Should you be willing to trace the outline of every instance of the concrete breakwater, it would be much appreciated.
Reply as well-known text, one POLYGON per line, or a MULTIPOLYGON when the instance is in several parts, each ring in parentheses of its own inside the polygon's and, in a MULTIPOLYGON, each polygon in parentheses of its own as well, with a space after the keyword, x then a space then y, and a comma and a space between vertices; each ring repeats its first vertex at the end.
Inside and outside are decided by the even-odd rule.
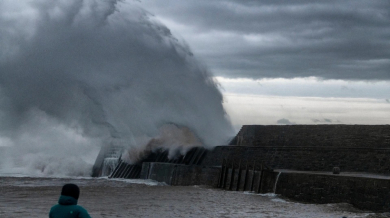
MULTIPOLYGON (((329 172, 311 172, 299 171, 277 170, 273 172, 265 172, 260 180, 260 173, 250 170, 246 178, 247 182, 245 183, 243 175, 239 181, 239 171, 236 170, 232 179, 231 169, 229 170, 226 181, 225 187, 218 187, 219 176, 221 172, 221 168, 217 167, 193 166, 178 165, 165 163, 144 163, 141 175, 141 179, 150 179, 165 183, 174 186, 181 186, 202 185, 234 191, 251 191, 255 193, 274 193, 293 200, 300 202, 323 204, 332 203, 350 203, 355 207, 360 209, 381 212, 386 212, 390 211, 390 177, 360 174, 351 174, 349 173, 334 175, 329 172)), ((244 174, 245 170, 242 169, 240 173, 244 174)))
POLYGON ((194 155, 183 156, 182 159, 197 160, 189 162, 197 164, 181 164, 172 160, 155 161, 143 161, 139 178, 156 180, 174 186, 202 185, 234 191, 251 191, 257 193, 275 193, 297 201, 311 203, 349 203, 360 209, 376 211, 390 211, 390 152, 390 126, 328 125, 309 126, 304 125, 300 126, 244 126, 229 146, 216 146, 213 150, 205 152, 201 149, 194 149, 194 155), (334 167, 341 169, 341 173, 337 175, 331 173, 334 167), (262 167, 267 166, 267 171, 262 167))
POLYGON ((304 171, 332 171, 333 167, 340 167, 341 171, 375 173, 388 175, 390 172, 390 148, 378 148, 362 147, 358 148, 352 147, 345 148, 331 147, 318 147, 266 146, 216 146, 203 160, 202 165, 207 166, 220 166, 224 157, 233 160, 254 161, 258 163, 264 162, 272 168, 281 169, 288 169, 304 171))
POLYGON ((220 172, 220 167, 211 167, 192 165, 186 165, 178 164, 145 162, 142 166, 142 169, 140 177, 142 179, 151 179, 156 181, 163 182, 169 185, 178 186, 184 186, 201 185, 213 187, 217 187, 218 183, 218 176, 220 172))
POLYGON ((248 146, 269 146, 314 147, 324 147, 345 148, 349 147, 380 148, 390 148, 390 125, 270 125, 266 126, 260 125, 244 125, 231 143, 231 145, 248 146))
POLYGON ((355 207, 361 209, 382 212, 390 212, 390 177, 382 177, 373 175, 361 174, 346 174, 334 175, 324 172, 282 172, 277 183, 276 194, 298 201, 302 202, 322 204, 329 203, 350 203, 355 207))

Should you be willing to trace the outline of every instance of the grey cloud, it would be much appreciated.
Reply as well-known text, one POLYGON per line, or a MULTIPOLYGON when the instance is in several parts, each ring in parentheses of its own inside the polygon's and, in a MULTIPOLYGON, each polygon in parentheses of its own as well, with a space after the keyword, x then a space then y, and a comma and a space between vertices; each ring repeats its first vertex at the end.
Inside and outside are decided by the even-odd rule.
POLYGON ((150 1, 143 3, 157 15, 189 27, 193 32, 184 35, 193 37, 191 46, 197 51, 197 46, 207 45, 208 49, 203 47, 198 53, 215 71, 219 75, 229 77, 271 78, 280 77, 286 78, 316 76, 326 79, 375 80, 390 80, 390 43, 388 39, 390 35, 390 2, 386 0, 364 1, 248 1, 229 0, 215 1, 189 1, 171 0, 167 1, 150 1), (205 38, 197 39, 196 34, 205 35, 210 34, 219 39, 205 38), (252 37, 253 43, 244 37, 252 37))
POLYGON ((385 99, 387 103, 390 103, 390 100, 389 99, 385 99))

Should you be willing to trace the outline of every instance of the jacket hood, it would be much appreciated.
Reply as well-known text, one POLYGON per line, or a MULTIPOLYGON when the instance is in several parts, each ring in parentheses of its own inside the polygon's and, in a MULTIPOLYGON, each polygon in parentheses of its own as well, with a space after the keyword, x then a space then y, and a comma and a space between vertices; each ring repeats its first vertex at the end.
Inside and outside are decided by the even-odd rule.
POLYGON ((77 205, 78 200, 73 197, 69 196, 61 195, 58 201, 59 204, 64 205, 77 205))

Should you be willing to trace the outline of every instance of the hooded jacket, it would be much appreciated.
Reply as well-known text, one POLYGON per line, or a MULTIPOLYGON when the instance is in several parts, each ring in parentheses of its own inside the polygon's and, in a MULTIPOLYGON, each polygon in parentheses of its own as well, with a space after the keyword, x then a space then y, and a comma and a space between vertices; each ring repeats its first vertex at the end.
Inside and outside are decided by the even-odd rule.
POLYGON ((49 218, 91 218, 87 211, 82 207, 78 205, 77 206, 77 201, 78 200, 73 197, 64 195, 61 195, 59 199, 58 204, 52 207, 49 214, 49 218))

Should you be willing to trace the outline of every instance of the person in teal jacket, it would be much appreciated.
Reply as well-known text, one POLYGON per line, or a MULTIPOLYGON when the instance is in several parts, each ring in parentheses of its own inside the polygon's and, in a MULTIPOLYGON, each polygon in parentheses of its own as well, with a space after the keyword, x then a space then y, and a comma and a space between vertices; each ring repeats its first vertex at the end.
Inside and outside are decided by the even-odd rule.
POLYGON ((49 218, 91 218, 87 211, 82 207, 78 205, 77 204, 80 192, 79 188, 77 185, 73 184, 65 184, 62 189, 60 199, 59 197, 58 204, 53 206, 50 211, 49 216, 49 218))

